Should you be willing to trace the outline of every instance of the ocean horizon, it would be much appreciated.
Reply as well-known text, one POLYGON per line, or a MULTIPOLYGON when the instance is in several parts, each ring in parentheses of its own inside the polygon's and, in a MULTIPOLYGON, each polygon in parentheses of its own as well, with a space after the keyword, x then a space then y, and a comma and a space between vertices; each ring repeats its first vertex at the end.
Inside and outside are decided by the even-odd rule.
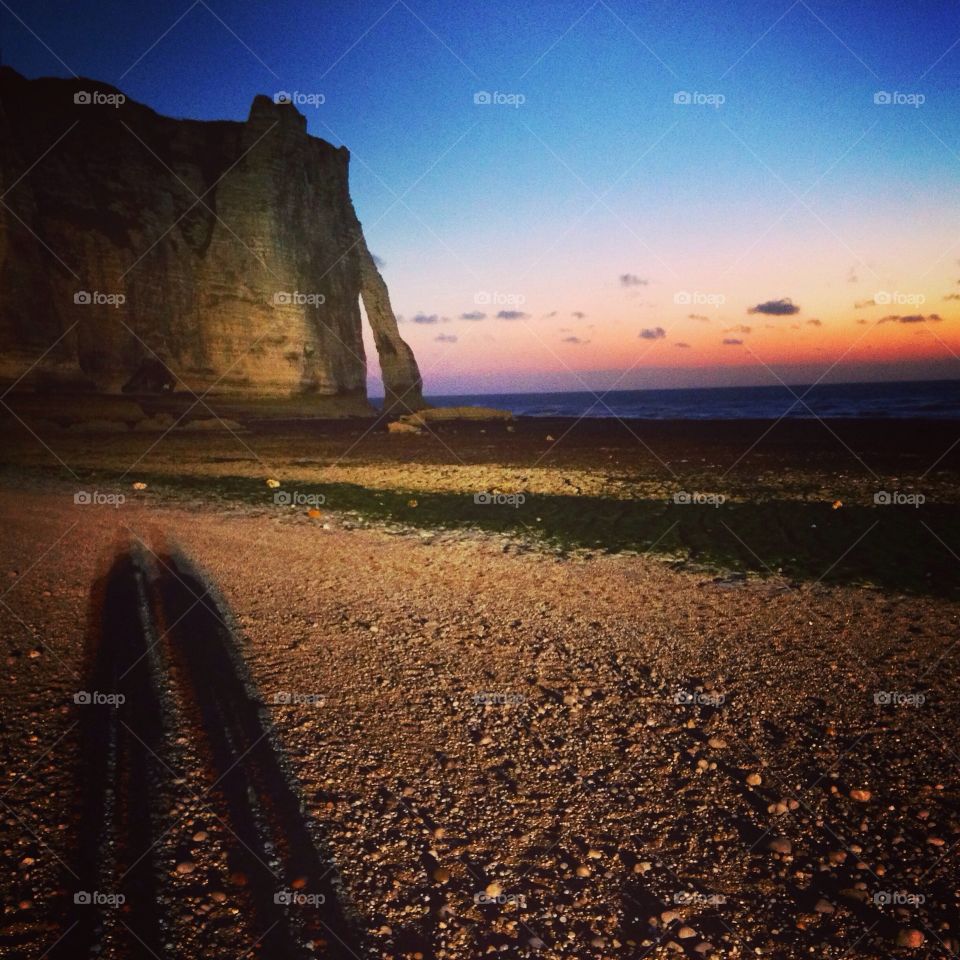
MULTIPOLYGON (((796 419, 833 418, 960 419, 960 380, 920 381, 801 385, 742 386, 596 391, 427 395, 427 402, 437 406, 486 406, 508 410, 516 416, 537 417, 573 417, 639 419, 796 419)), ((370 398, 375 405, 381 405, 383 397, 370 398)))

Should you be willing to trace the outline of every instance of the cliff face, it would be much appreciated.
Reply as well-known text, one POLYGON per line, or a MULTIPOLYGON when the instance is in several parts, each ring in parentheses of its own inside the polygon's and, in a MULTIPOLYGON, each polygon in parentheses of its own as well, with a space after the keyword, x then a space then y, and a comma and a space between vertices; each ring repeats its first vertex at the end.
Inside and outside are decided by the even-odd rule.
POLYGON ((420 375, 412 352, 400 337, 384 282, 369 252, 347 188, 349 152, 307 134, 305 118, 292 106, 257 96, 245 123, 174 120, 129 100, 113 106, 119 90, 88 80, 27 80, 4 67, 0 79, 0 379, 39 389, 82 388, 107 393, 179 390, 242 398, 316 397, 355 403, 367 396, 359 301, 362 296, 381 360, 389 406, 412 409, 423 407, 420 375))

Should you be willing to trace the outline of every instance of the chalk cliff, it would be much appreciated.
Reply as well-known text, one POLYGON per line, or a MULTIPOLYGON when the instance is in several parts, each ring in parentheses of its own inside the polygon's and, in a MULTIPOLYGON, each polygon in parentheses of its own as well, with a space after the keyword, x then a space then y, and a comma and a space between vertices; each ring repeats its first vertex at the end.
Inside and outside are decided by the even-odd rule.
POLYGON ((366 398, 366 366, 361 331, 361 297, 380 357, 389 407, 413 410, 423 407, 421 379, 414 356, 399 333, 385 284, 370 253, 348 191, 349 152, 307 134, 306 121, 294 106, 257 95, 246 122, 179 120, 161 116, 109 86, 91 80, 29 79, 2 67, 0 85, 0 380, 23 389, 139 394, 182 391, 241 399, 314 398, 324 413, 362 409, 366 398))

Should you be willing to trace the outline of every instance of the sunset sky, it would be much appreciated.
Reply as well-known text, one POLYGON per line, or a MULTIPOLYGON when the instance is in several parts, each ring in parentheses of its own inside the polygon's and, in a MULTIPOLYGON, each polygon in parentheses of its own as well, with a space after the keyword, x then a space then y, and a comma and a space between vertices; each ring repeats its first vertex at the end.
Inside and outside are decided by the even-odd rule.
POLYGON ((955 3, 826 2, 579 2, 451 4, 434 0, 265 4, 200 0, 169 4, 51 2, 42 6, 7 0, 0 5, 3 60, 28 76, 81 74, 109 82, 159 111, 181 117, 244 119, 254 93, 322 94, 322 105, 302 105, 311 134, 351 148, 353 200, 431 394, 740 383, 809 382, 829 369, 826 380, 959 376, 960 370, 960 10, 955 3))

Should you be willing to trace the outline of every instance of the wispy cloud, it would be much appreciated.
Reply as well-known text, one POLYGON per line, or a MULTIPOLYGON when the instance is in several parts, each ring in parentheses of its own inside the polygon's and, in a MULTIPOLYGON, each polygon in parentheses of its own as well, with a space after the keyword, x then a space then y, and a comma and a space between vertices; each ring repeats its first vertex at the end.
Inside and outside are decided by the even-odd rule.
POLYGON ((731 346, 742 345, 744 341, 742 339, 732 338, 725 338, 721 341, 722 345, 731 346))
POLYGON ((527 319, 530 315, 522 311, 512 310, 502 310, 497 313, 497 318, 504 320, 516 320, 527 319))
POLYGON ((486 319, 486 313, 479 311, 471 311, 460 314, 459 319, 469 321, 480 321, 486 319))
POLYGON ((631 273, 620 274, 619 281, 621 286, 628 287, 647 286, 649 281, 631 273))
POLYGON ((641 339, 650 340, 656 340, 666 338, 666 332, 663 327, 658 326, 653 328, 645 328, 640 331, 639 336, 641 339))
POLYGON ((762 302, 753 307, 749 308, 747 312, 751 314, 761 314, 773 316, 784 316, 793 315, 800 312, 800 307, 794 304, 790 298, 781 298, 781 299, 762 302))

